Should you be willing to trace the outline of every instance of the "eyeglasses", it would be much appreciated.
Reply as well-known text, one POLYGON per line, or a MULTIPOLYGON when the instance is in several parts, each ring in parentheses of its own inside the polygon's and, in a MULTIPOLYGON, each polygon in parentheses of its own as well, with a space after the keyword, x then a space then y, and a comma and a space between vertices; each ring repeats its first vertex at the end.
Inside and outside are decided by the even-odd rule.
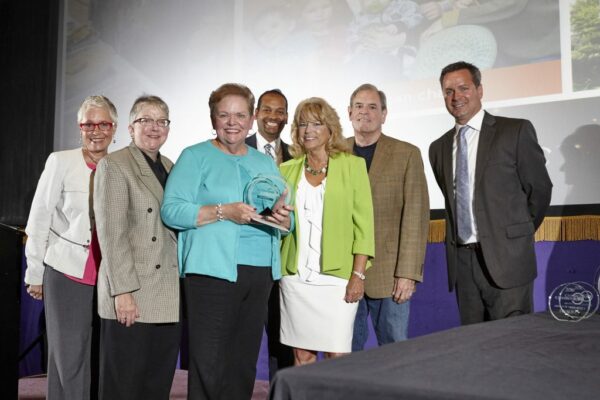
POLYGON ((319 121, 313 122, 305 122, 303 121, 298 123, 298 128, 301 129, 305 129, 311 126, 314 128, 318 128, 324 125, 323 124, 323 123, 319 121))
POLYGON ((155 120, 151 118, 146 118, 145 117, 134 120, 133 123, 139 123, 144 126, 148 127, 152 126, 156 123, 158 127, 162 127, 165 128, 169 126, 171 121, 168 119, 164 119, 166 118, 155 120))
POLYGON ((97 128, 101 131, 108 131, 113 128, 115 124, 113 122, 109 122, 103 121, 104 122, 96 123, 88 122, 79 124, 80 129, 86 132, 91 132, 95 130, 97 128))
POLYGON ((237 121, 244 121, 248 119, 249 118, 249 114, 245 113, 231 113, 233 114, 223 112, 222 113, 218 113, 217 116, 218 119, 223 121, 227 121, 231 118, 232 118, 237 121))

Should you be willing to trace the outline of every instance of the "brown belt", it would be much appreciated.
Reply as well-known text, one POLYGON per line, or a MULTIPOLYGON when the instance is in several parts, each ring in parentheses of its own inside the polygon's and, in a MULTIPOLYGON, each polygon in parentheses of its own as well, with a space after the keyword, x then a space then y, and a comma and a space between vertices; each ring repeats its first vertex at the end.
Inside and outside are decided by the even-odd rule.
POLYGON ((472 250, 477 250, 481 249, 481 247, 480 242, 475 242, 473 243, 461 244, 457 244, 457 247, 460 248, 464 248, 472 250))

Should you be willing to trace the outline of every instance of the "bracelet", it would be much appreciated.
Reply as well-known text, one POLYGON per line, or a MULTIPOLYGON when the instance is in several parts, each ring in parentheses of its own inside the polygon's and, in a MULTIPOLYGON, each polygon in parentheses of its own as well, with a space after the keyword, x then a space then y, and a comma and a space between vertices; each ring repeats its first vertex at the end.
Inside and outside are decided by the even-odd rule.
POLYGON ((219 222, 224 221, 223 211, 222 208, 222 204, 220 203, 218 203, 216 207, 216 213, 217 221, 219 222))
POLYGON ((366 278, 365 274, 362 273, 358 271, 353 270, 352 273, 353 274, 357 276, 362 280, 365 280, 366 278))

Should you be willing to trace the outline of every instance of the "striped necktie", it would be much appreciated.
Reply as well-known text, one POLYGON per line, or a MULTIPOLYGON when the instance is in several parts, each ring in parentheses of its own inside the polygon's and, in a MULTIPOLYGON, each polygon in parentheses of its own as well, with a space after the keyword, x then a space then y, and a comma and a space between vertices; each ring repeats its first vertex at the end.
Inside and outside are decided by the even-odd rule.
POLYGON ((274 160, 276 160, 275 150, 271 144, 267 143, 264 147, 265 153, 266 154, 272 158, 274 160))
POLYGON ((472 233, 472 225, 471 210, 472 206, 469 179, 468 148, 466 135, 470 127, 466 125, 459 129, 459 135, 457 143, 456 164, 455 178, 456 182, 456 202, 457 224, 458 237, 463 243, 471 237, 472 233))

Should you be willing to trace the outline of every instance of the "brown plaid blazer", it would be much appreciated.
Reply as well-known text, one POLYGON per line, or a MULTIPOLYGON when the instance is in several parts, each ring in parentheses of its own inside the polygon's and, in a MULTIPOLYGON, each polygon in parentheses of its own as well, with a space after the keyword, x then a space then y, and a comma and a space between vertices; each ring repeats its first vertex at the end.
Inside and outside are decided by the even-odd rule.
MULTIPOLYGON (((366 270, 365 293, 372 298, 384 298, 391 297, 394 285, 394 277, 408 278, 421 282, 423 278, 423 265, 429 226, 429 199, 422 158, 419 149, 415 146, 382 134, 379 139, 369 171, 369 178, 372 192, 375 226, 375 257, 372 268, 366 270)), ((348 142, 353 146, 355 138, 348 138, 348 142)))

